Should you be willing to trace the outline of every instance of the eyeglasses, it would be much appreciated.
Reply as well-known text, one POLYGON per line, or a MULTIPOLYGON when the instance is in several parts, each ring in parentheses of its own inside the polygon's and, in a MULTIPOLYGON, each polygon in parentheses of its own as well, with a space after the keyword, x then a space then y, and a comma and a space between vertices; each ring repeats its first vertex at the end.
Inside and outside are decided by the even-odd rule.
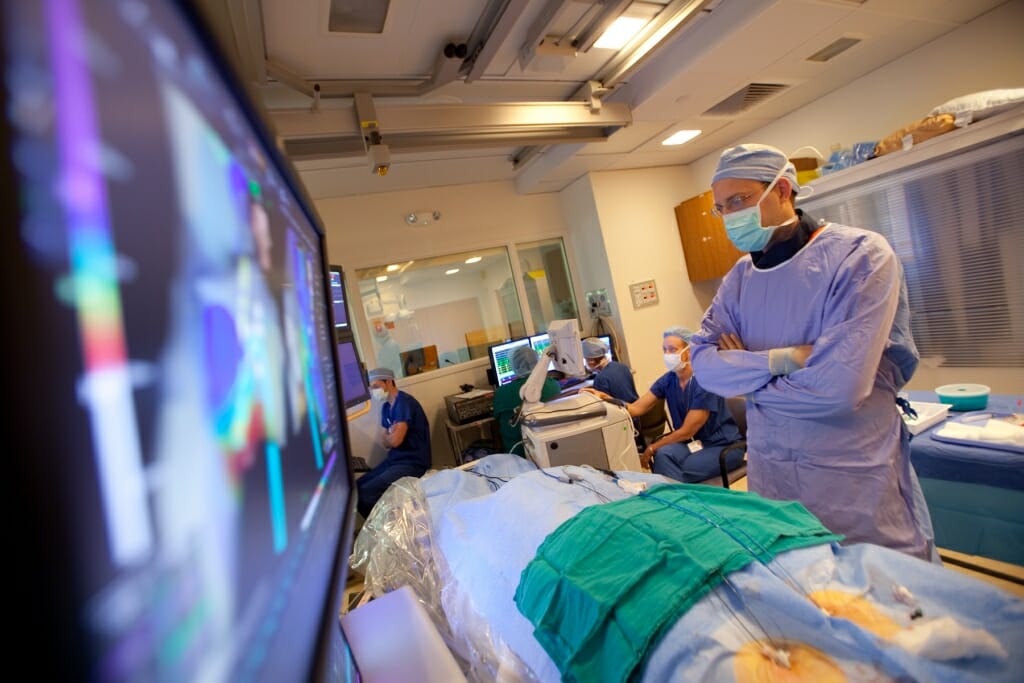
POLYGON ((727 199, 724 204, 715 204, 712 208, 711 213, 717 217, 722 217, 724 213, 731 213, 745 208, 750 199, 760 193, 756 192, 742 193, 733 195, 727 199))

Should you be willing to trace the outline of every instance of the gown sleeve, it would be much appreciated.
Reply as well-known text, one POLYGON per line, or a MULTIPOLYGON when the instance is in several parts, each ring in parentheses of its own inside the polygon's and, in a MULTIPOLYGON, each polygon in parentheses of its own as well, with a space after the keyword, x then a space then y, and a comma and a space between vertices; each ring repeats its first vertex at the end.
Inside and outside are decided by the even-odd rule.
POLYGON ((788 375, 775 378, 750 397, 760 406, 790 417, 817 418, 847 414, 854 411, 870 394, 897 310, 902 279, 899 261, 882 236, 869 234, 842 260, 830 287, 821 334, 813 344, 813 349, 805 367, 788 375))
POLYGON ((737 323, 739 313, 733 309, 739 300, 740 265, 736 265, 727 275, 702 321, 701 328, 690 340, 690 355, 694 373, 703 388, 717 395, 726 397, 747 395, 763 387, 772 380, 773 376, 769 370, 768 351, 719 350, 718 341, 724 333, 738 334, 740 327, 737 323))

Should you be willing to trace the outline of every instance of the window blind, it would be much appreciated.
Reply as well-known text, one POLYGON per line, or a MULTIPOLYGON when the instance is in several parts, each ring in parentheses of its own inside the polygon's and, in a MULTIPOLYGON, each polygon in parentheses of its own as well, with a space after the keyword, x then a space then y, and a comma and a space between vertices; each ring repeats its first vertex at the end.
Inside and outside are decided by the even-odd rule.
POLYGON ((1024 134, 1020 131, 964 151, 893 172, 801 202, 799 206, 816 218, 877 231, 889 240, 904 267, 912 315, 913 334, 924 363, 954 367, 1024 367, 1024 134))

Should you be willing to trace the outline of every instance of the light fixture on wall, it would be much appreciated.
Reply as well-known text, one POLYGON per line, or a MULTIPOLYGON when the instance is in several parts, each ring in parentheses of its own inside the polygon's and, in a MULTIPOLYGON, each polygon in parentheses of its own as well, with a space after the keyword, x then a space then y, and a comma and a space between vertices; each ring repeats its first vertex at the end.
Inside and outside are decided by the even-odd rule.
POLYGON ((410 212, 405 215, 405 222, 411 226, 426 226, 441 219, 441 212, 437 209, 430 211, 418 211, 410 212))

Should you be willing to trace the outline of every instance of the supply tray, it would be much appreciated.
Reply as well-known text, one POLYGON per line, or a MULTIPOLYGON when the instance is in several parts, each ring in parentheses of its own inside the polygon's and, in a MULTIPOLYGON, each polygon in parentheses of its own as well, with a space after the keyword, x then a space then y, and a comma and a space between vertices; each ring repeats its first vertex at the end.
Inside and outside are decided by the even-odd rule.
POLYGON ((911 402, 911 406, 917 413, 917 417, 913 418, 903 415, 904 421, 912 435, 917 435, 944 420, 949 416, 950 405, 946 404, 925 402, 911 402))

